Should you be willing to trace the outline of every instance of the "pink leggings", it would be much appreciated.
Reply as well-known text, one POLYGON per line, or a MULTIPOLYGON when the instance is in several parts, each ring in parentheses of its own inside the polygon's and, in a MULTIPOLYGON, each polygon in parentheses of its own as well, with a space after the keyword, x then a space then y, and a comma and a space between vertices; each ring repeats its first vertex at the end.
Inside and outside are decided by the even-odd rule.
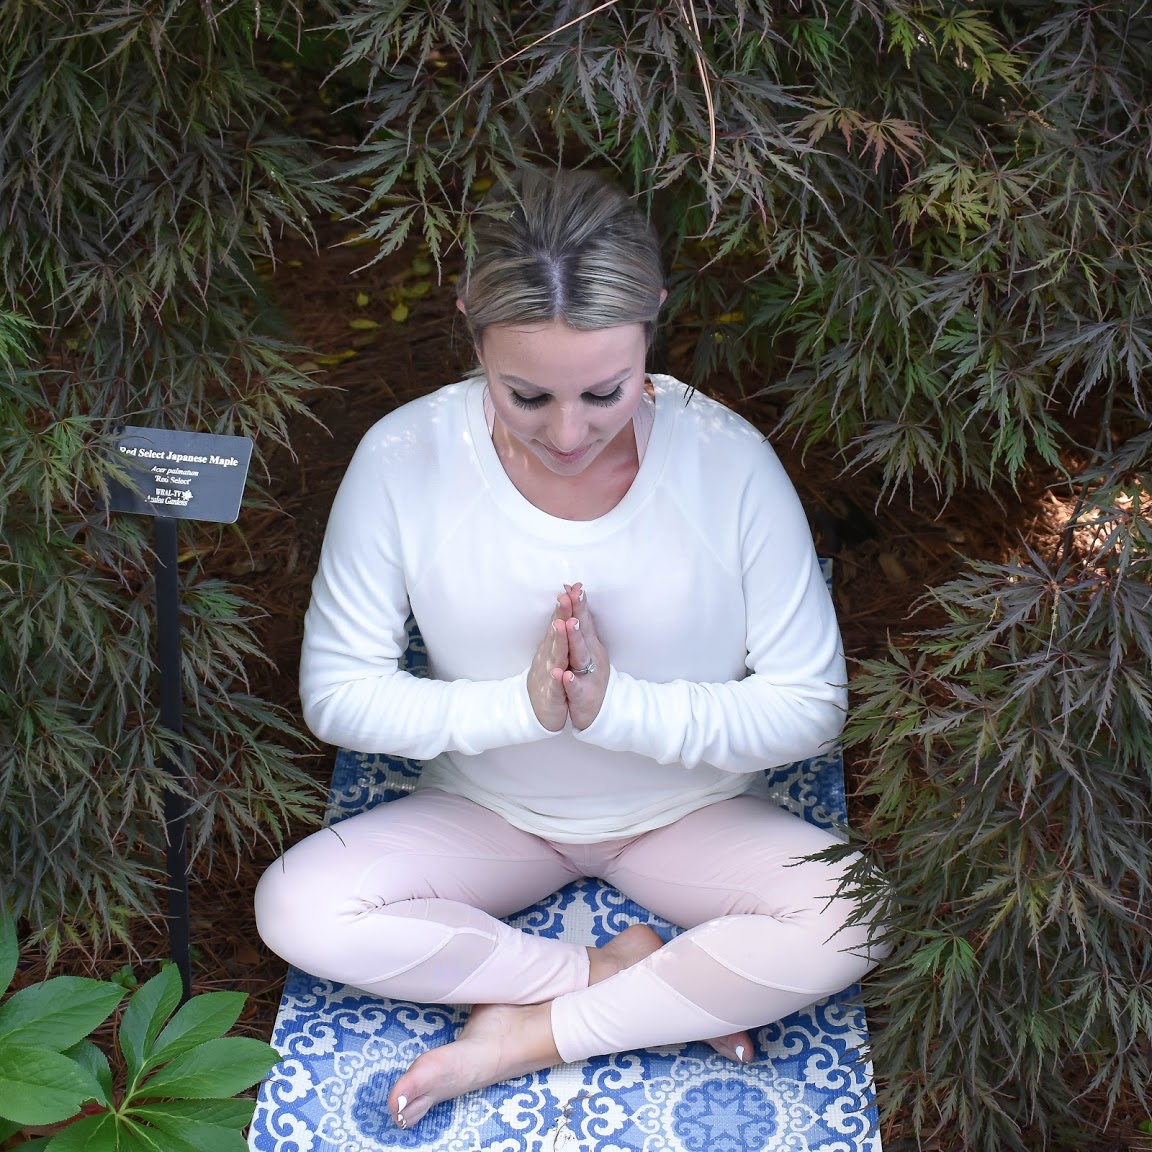
POLYGON ((392 998, 453 1004, 550 1002, 555 1046, 567 1062, 630 1049, 712 1038, 774 1021, 861 978, 880 956, 868 953, 866 925, 845 926, 854 905, 834 895, 840 868, 796 860, 834 843, 833 836, 761 798, 741 797, 714 804, 655 831, 591 845, 554 843, 513 827, 500 816, 464 798, 429 789, 383 805, 309 836, 269 868, 257 886, 256 911, 260 934, 271 949, 306 972, 392 998), (585 947, 521 932, 499 921, 582 876, 600 876, 647 909, 688 930, 638 964, 590 987, 585 947))

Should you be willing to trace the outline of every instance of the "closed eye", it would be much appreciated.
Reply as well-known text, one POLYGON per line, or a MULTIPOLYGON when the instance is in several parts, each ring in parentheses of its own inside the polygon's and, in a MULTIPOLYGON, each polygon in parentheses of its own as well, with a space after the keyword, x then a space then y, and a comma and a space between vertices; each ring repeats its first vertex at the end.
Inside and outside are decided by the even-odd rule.
POLYGON ((584 399, 593 404, 606 407, 611 406, 618 402, 622 398, 623 390, 622 385, 619 385, 610 393, 603 395, 599 395, 592 393, 584 393, 584 399))
MULTIPOLYGON (((552 399, 551 395, 546 393, 528 397, 510 389, 510 398, 515 405, 526 410, 535 410, 543 407, 552 399)), ((607 394, 584 393, 582 398, 587 402, 597 406, 608 407, 614 405, 621 399, 623 392, 623 385, 618 385, 613 391, 607 394)))
POLYGON ((547 394, 543 394, 531 397, 526 397, 518 393, 514 390, 510 390, 510 396, 513 403, 520 408, 528 410, 532 410, 544 407, 550 398, 547 394))

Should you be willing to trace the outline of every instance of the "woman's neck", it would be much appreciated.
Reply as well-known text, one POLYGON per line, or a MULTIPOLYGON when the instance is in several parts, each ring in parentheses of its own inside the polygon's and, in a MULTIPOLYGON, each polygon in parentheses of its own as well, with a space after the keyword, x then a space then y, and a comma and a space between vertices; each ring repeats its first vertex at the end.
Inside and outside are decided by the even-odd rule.
POLYGON ((578 521, 595 520, 605 515, 623 499, 634 481, 640 466, 634 426, 631 420, 591 463, 577 475, 569 477, 560 476, 550 470, 531 452, 510 435, 497 418, 493 427, 493 445, 508 477, 523 497, 540 510, 557 518, 578 521))

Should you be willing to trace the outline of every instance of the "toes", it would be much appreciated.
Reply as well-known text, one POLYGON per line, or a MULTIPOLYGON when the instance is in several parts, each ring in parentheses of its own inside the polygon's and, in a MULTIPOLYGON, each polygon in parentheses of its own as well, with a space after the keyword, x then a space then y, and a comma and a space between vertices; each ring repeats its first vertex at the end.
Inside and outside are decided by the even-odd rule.
POLYGON ((388 1096, 388 1107, 394 1122, 399 1127, 404 1129, 407 1125, 407 1118, 404 1113, 410 1101, 407 1095, 400 1091, 400 1080, 393 1087, 388 1096))
POLYGON ((409 1128, 418 1123, 437 1101, 430 1096, 424 1095, 407 1101, 403 1109, 396 1117, 397 1126, 403 1129, 409 1128))
POLYGON ((719 1054, 738 1063, 745 1064, 753 1062, 755 1055, 754 1045, 748 1032, 743 1031, 708 1040, 709 1045, 719 1054))
POLYGON ((421 1076, 423 1055, 396 1081, 388 1095, 388 1107, 394 1121, 399 1128, 410 1128, 420 1120, 439 1100, 434 1094, 428 1091, 426 1083, 420 1083, 428 1077, 421 1076))

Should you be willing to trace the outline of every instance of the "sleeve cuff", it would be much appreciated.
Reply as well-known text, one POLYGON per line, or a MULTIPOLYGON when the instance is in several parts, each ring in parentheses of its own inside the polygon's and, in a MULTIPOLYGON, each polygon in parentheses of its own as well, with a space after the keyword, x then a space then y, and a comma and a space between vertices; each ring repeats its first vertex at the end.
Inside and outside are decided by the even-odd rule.
POLYGON ((538 741, 557 734, 544 727, 536 717, 527 689, 527 672, 501 681, 481 682, 459 681, 455 686, 460 693, 458 700, 461 705, 467 700, 468 723, 464 723, 462 714, 455 725, 456 737, 450 744, 466 755, 476 755, 498 747, 538 741))
POLYGON ((609 678, 601 708, 592 724, 582 730, 573 729, 573 734, 577 740, 609 750, 620 751, 626 747, 619 742, 622 733, 613 730, 619 727, 613 724, 611 717, 620 712, 623 683, 621 676, 614 667, 610 667, 609 678))

